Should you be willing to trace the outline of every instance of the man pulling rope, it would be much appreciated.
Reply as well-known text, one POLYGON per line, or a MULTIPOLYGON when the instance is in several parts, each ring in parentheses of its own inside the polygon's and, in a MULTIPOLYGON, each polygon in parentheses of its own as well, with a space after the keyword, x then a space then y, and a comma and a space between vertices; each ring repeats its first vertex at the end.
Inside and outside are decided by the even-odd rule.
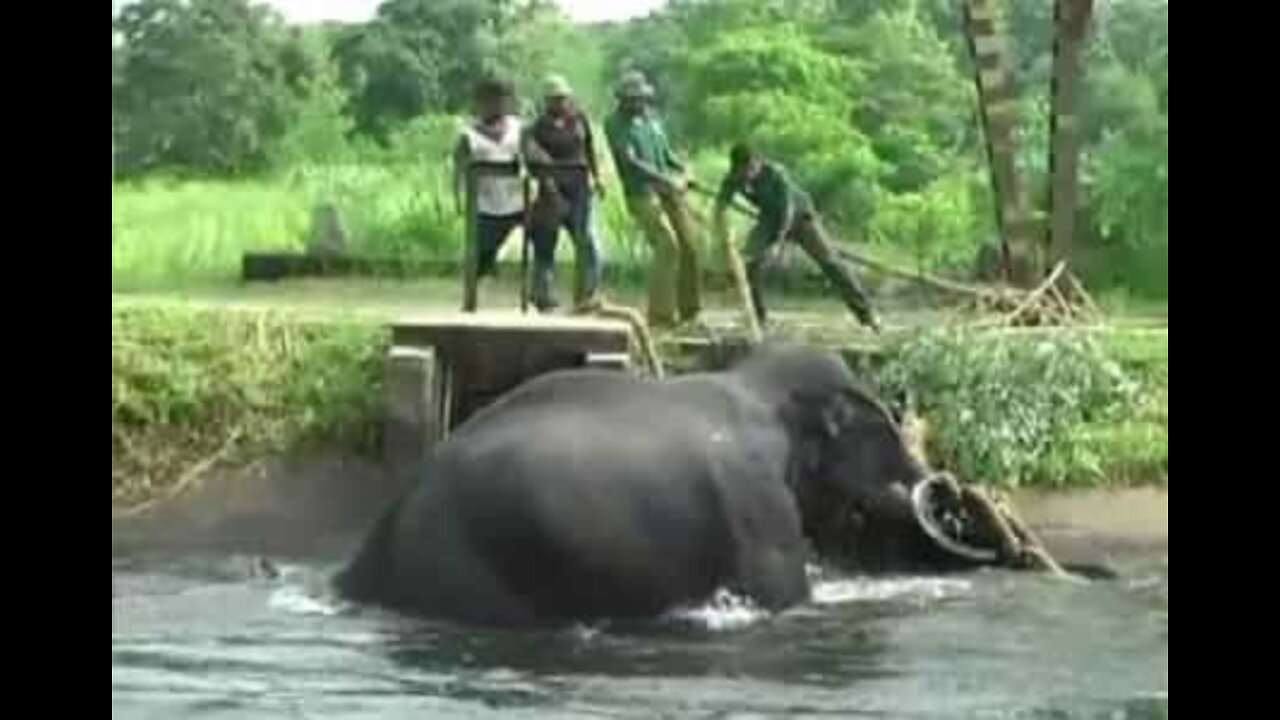
POLYGON ((718 241, 727 244, 729 240, 724 215, 734 196, 740 194, 757 209, 757 222, 750 233, 747 244, 746 279, 750 289, 751 303, 761 324, 765 323, 767 314, 760 288, 763 271, 770 251, 788 239, 795 240, 815 262, 849 308, 861 323, 879 333, 881 326, 865 290, 850 270, 836 258, 833 247, 814 205, 807 193, 792 181, 782 164, 764 158, 745 144, 739 142, 731 149, 729 170, 722 180, 715 201, 712 224, 718 241))

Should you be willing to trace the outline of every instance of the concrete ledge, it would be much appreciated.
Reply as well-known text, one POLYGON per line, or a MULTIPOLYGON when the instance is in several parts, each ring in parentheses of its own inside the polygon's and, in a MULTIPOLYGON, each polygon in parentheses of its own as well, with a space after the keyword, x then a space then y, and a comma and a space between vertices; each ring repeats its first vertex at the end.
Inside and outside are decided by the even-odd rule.
POLYGON ((629 353, 587 353, 585 365, 588 367, 619 370, 628 370, 631 365, 631 359, 629 353))
POLYGON ((437 370, 434 350, 427 348, 392 346, 384 361, 384 383, 383 460, 403 482, 408 482, 425 457, 427 451, 441 436, 441 430, 434 403, 437 370))

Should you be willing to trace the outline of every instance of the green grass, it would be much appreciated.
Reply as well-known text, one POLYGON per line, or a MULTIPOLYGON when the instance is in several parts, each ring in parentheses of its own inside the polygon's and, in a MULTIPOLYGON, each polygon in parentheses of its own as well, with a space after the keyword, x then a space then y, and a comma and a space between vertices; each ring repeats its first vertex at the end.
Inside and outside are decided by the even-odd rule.
POLYGON ((1076 487, 1168 482, 1168 333, 1144 331, 1087 332, 1066 329, 1031 333, 985 333, 928 330, 891 344, 877 380, 889 391, 909 390, 918 397, 921 413, 931 429, 928 446, 931 459, 966 480, 1005 486, 1076 487))
POLYGON ((240 465, 265 457, 300 452, 310 447, 345 448, 355 451, 372 449, 377 430, 381 351, 387 339, 378 325, 333 316, 321 323, 271 311, 246 312, 175 305, 116 304, 112 305, 112 499, 132 501, 156 495, 204 465, 223 464, 240 465))
POLYGON ((459 257, 461 224, 447 201, 443 176, 406 165, 380 164, 355 164, 330 166, 307 166, 263 178, 227 180, 176 180, 155 178, 112 185, 112 289, 178 287, 221 282, 238 277, 243 253, 251 250, 302 249, 307 245, 313 210, 319 202, 332 201, 339 207, 352 251, 357 253, 407 259, 459 257))
POLYGON ((285 249, 301 247, 309 224, 310 210, 306 197, 281 183, 259 180, 235 181, 176 181, 156 178, 132 183, 112 183, 112 284, 114 288, 229 280, 237 276, 242 252, 255 249, 285 249))
MULTIPOLYGON (((463 225, 455 209, 446 166, 382 161, 331 165, 305 165, 263 177, 219 180, 156 177, 112 183, 112 288, 117 290, 170 289, 224 283, 239 276, 242 255, 249 250, 305 249, 316 204, 331 200, 339 208, 353 253, 383 258, 457 261, 462 257, 463 225)), ((632 281, 642 275, 650 257, 647 244, 631 218, 617 182, 608 181, 609 191, 595 209, 595 225, 606 266, 632 281)), ((690 196, 707 267, 723 270, 722 252, 712 247, 708 222, 713 202, 697 194, 690 196)), ((881 239, 875 254, 909 266, 916 263, 911 250, 881 239)), ((705 182, 712 182, 722 170, 716 157, 695 157, 695 167, 705 182)), ((730 228, 740 246, 751 221, 730 212, 730 228)), ((573 261, 572 245, 563 234, 556 261, 565 266, 573 261)), ((518 259, 520 237, 517 231, 504 246, 503 259, 518 259)), ((787 265, 797 269, 811 265, 802 251, 786 253, 787 265)))
MULTIPOLYGON (((231 466, 317 447, 357 452, 370 449, 377 434, 380 359, 387 340, 381 323, 401 313, 457 300, 454 282, 376 283, 307 281, 234 290, 226 288, 162 294, 112 294, 112 500, 136 500, 159 493, 209 457, 231 466)), ((935 337, 926 329, 935 324, 927 315, 894 316, 900 334, 875 372, 885 388, 910 387, 917 395, 930 428, 932 458, 968 481, 1042 488, 1168 483, 1168 331, 1133 330, 1021 332, 935 337)), ((844 344, 866 339, 838 305, 827 299, 785 298, 786 334, 795 339, 844 344)), ((729 297, 714 298, 709 316, 717 325, 735 322, 729 297)), ((502 284, 490 291, 509 295, 506 307, 514 307, 514 287, 502 284)), ((639 295, 624 293, 621 299, 636 303, 639 295)))
MULTIPOLYGON (((204 458, 216 455, 228 463, 293 450, 309 442, 346 442, 370 431, 380 333, 377 324, 409 310, 457 308, 462 294, 457 278, 424 278, 413 281, 298 281, 246 286, 236 283, 244 251, 305 248, 313 207, 323 199, 338 202, 354 252, 382 257, 455 260, 460 256, 462 232, 442 166, 384 161, 303 167, 266 177, 234 180, 146 179, 112 185, 113 393, 113 498, 144 496, 166 486, 204 458)), ((1116 327, 1086 343, 1075 333, 1048 331, 968 338, 923 351, 916 332, 943 323, 939 309, 897 307, 898 301, 882 295, 896 345, 883 381, 913 386, 928 403, 938 457, 968 479, 990 483, 1071 486, 1168 480, 1168 333, 1141 328, 1167 326, 1167 303, 1113 290, 1097 299, 1116 327), (1121 368, 1123 392, 1109 386, 1109 364, 1121 368), (1036 353, 1044 344, 1061 353, 1055 366, 1036 353), (979 421, 961 415, 966 408, 979 413, 979 421)), ((830 345, 864 344, 869 338, 836 299, 800 291, 788 280, 765 289, 769 306, 785 324, 774 335, 830 345)), ((597 212, 597 224, 611 276, 606 291, 616 301, 643 308, 647 252, 614 182, 597 212)), ((735 296, 717 288, 705 293, 706 318, 720 333, 740 334, 735 296)), ((518 283, 509 275, 481 285, 481 307, 511 309, 518 305, 518 283)), ((910 246, 879 236, 871 254, 910 267, 917 262, 910 246)), ((571 244, 562 240, 559 253, 561 298, 569 298, 571 244)), ((721 172, 714 155, 692 162, 705 183, 721 172)), ((789 263, 812 277, 817 272, 801 251, 791 248, 789 263)), ((720 253, 704 246, 708 266, 722 271, 720 253)), ((505 248, 505 258, 518 256, 519 238, 512 237, 505 248)), ((732 222, 739 241, 747 223, 738 217, 732 222)), ((695 196, 694 205, 705 215, 710 202, 695 196)))

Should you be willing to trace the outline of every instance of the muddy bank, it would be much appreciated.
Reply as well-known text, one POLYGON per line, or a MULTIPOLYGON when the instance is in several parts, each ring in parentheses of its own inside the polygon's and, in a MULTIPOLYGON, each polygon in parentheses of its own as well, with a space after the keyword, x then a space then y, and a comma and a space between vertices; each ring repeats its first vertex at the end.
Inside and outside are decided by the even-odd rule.
MULTIPOLYGON (((382 464, 361 457, 333 455, 288 461, 273 461, 235 472, 215 473, 187 493, 131 514, 123 506, 112 505, 112 557, 145 553, 248 553, 285 557, 335 559, 345 556, 383 509, 396 497, 405 477, 394 478, 382 464)), ((1022 491, 1012 494, 1018 511, 1042 538, 1050 551, 1064 561, 1103 562, 1113 555, 1142 551, 1168 552, 1168 491, 1165 487, 1108 490, 1022 491)))
POLYGON ((359 456, 328 455, 294 460, 275 460, 256 464, 246 469, 212 473, 195 487, 178 496, 145 506, 112 503, 112 556, 145 553, 247 553, 300 558, 333 558, 343 555, 398 493, 400 482, 382 464, 359 456))
POLYGON ((1169 489, 1165 486, 1106 490, 1024 491, 1013 493, 1013 500, 1020 514, 1041 537, 1051 552, 1064 558, 1090 558, 1142 550, 1162 551, 1167 553, 1169 534, 1169 489))

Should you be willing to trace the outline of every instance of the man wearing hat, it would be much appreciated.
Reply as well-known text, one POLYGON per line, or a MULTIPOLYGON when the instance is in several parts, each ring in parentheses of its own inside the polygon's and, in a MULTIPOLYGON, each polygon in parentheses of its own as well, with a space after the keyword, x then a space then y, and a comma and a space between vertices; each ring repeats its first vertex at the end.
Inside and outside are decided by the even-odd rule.
POLYGON ((544 311, 556 305, 552 292, 555 249, 560 228, 564 227, 573 239, 578 270, 574 294, 575 307, 583 308, 597 302, 601 271, 598 247, 592 225, 592 193, 603 195, 590 121, 573 103, 571 87, 561 75, 551 75, 543 83, 544 110, 527 129, 525 136, 525 152, 539 181, 539 200, 553 209, 549 217, 536 212, 532 238, 535 249, 533 296, 535 305, 544 311), (566 163, 567 167, 537 168, 539 162, 566 163))
POLYGON ((688 184, 683 165, 675 158, 659 118, 649 108, 652 90, 642 74, 630 71, 622 79, 616 91, 619 106, 606 122, 605 129, 614 163, 617 169, 629 211, 641 227, 653 253, 649 282, 648 321, 656 327, 694 321, 700 311, 699 262, 694 230, 685 195, 688 184))
POLYGON ((761 275, 770 250, 789 238, 795 240, 815 262, 849 308, 861 323, 879 332, 880 325, 865 291, 849 270, 834 257, 829 240, 808 194, 793 182, 780 164, 765 159, 744 143, 738 143, 731 148, 729 170, 721 183, 713 211, 713 225, 719 242, 725 240, 724 212, 735 194, 741 193, 758 211, 757 221, 749 235, 747 245, 746 274, 756 312, 761 325, 766 321, 766 312, 760 289, 761 275))

